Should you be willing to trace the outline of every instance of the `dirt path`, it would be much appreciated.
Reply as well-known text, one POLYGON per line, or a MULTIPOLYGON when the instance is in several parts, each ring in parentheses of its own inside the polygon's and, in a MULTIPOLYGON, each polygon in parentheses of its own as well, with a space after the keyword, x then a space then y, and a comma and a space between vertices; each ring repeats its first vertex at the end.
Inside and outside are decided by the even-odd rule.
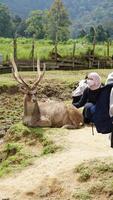
MULTIPOLYGON (((39 189, 43 184, 44 189, 45 190, 41 193, 46 193, 47 187, 44 186, 44 183, 46 186, 47 182, 48 181, 43 181, 48 179, 55 183, 56 179, 61 181, 65 183, 66 177, 66 173, 68 177, 69 176, 68 172, 73 170, 76 165, 77 164, 84 160, 86 160, 101 157, 105 157, 112 156, 113 154, 113 150, 108 146, 110 146, 110 142, 108 138, 108 135, 103 135, 95 133, 94 137, 91 133, 91 129, 90 127, 86 127, 78 130, 72 130, 67 133, 61 135, 57 137, 58 143, 59 142, 65 146, 64 150, 53 155, 51 155, 39 158, 34 164, 25 169, 21 172, 14 174, 8 178, 2 179, 0 179, 0 200, 4 199, 17 200, 24 200, 47 199, 49 200, 50 198, 43 197, 41 198, 36 197, 36 194, 33 198, 34 193, 35 195, 37 190, 37 193, 39 189)), ((55 197, 52 199, 56 199, 55 197)), ((64 198, 60 198, 61 200, 64 198)))

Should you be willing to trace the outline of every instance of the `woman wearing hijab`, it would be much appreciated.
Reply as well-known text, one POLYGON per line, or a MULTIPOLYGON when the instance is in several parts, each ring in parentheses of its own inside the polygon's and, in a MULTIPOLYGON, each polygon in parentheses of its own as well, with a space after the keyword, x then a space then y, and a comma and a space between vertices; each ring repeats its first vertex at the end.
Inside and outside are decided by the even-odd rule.
POLYGON ((84 122, 87 123, 93 122, 93 115, 95 111, 95 106, 98 99, 99 93, 100 95, 101 82, 101 78, 98 73, 94 72, 92 72, 88 74, 87 83, 88 87, 85 89, 83 94, 81 98, 78 103, 73 103, 73 105, 77 108, 83 107, 84 106, 83 114, 84 118, 84 122))

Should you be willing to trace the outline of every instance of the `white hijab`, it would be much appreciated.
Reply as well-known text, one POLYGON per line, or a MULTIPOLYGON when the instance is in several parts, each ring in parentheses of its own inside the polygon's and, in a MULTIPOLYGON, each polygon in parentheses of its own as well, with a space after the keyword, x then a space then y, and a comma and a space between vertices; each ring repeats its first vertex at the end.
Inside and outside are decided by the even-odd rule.
POLYGON ((101 78, 98 73, 94 72, 91 72, 88 76, 87 82, 88 86, 91 90, 95 90, 99 88, 100 88, 101 84, 101 78))

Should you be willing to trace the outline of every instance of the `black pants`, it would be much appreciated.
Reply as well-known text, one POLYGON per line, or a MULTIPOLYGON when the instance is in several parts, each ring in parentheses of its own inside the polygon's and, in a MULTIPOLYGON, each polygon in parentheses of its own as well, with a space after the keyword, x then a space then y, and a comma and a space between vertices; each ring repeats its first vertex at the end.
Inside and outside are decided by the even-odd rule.
POLYGON ((111 148, 113 148, 113 126, 112 126, 111 139, 111 148))
POLYGON ((92 103, 86 103, 83 110, 84 123, 89 124, 91 122, 93 122, 93 116, 95 112, 95 108, 96 108, 94 104, 92 103))

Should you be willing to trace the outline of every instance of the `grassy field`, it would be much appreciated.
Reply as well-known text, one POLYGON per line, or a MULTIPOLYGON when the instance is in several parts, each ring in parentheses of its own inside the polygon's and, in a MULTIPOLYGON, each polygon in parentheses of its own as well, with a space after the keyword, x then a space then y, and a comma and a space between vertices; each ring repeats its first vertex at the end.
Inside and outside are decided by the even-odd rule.
MULTIPOLYGON (((85 40, 80 39, 74 40, 71 39, 67 41, 68 42, 58 44, 58 52, 64 57, 71 57, 72 55, 73 49, 73 45, 74 41, 76 42, 76 46, 75 55, 80 56, 81 56, 87 52, 89 50, 87 49, 92 49, 92 44, 89 43, 85 40)), ((39 59, 48 59, 51 52, 54 46, 53 47, 52 41, 46 40, 36 40, 35 43, 35 58, 38 54, 39 59)), ((18 38, 17 43, 17 45, 18 59, 22 59, 24 60, 29 59, 31 55, 32 39, 20 38, 18 38)), ((3 56, 3 60, 6 61, 9 57, 12 52, 13 54, 13 40, 8 38, 0 38, 0 52, 3 56)), ((104 56, 105 57, 107 53, 107 44, 105 43, 97 44, 96 47, 95 55, 102 56, 104 56)), ((113 54, 113 45, 111 42, 110 51, 110 56, 112 56, 113 54)))
MULTIPOLYGON (((89 69, 91 70, 86 70, 64 71, 63 70, 61 71, 56 70, 50 71, 46 71, 45 75, 42 81, 42 83, 43 83, 47 84, 45 83, 49 82, 54 85, 54 83, 63 85, 63 84, 71 87, 77 82, 84 78, 86 74, 87 74, 94 71, 98 73, 101 77, 102 78, 102 82, 104 83, 109 73, 113 71, 112 69, 89 69)), ((17 83, 14 79, 12 75, 13 74, 1 74, 0 77, 0 85, 1 87, 5 85, 6 86, 12 86, 17 85, 17 83)), ((29 81, 29 79, 31 80, 35 80, 36 76, 36 72, 20 72, 21 76, 29 81)))

